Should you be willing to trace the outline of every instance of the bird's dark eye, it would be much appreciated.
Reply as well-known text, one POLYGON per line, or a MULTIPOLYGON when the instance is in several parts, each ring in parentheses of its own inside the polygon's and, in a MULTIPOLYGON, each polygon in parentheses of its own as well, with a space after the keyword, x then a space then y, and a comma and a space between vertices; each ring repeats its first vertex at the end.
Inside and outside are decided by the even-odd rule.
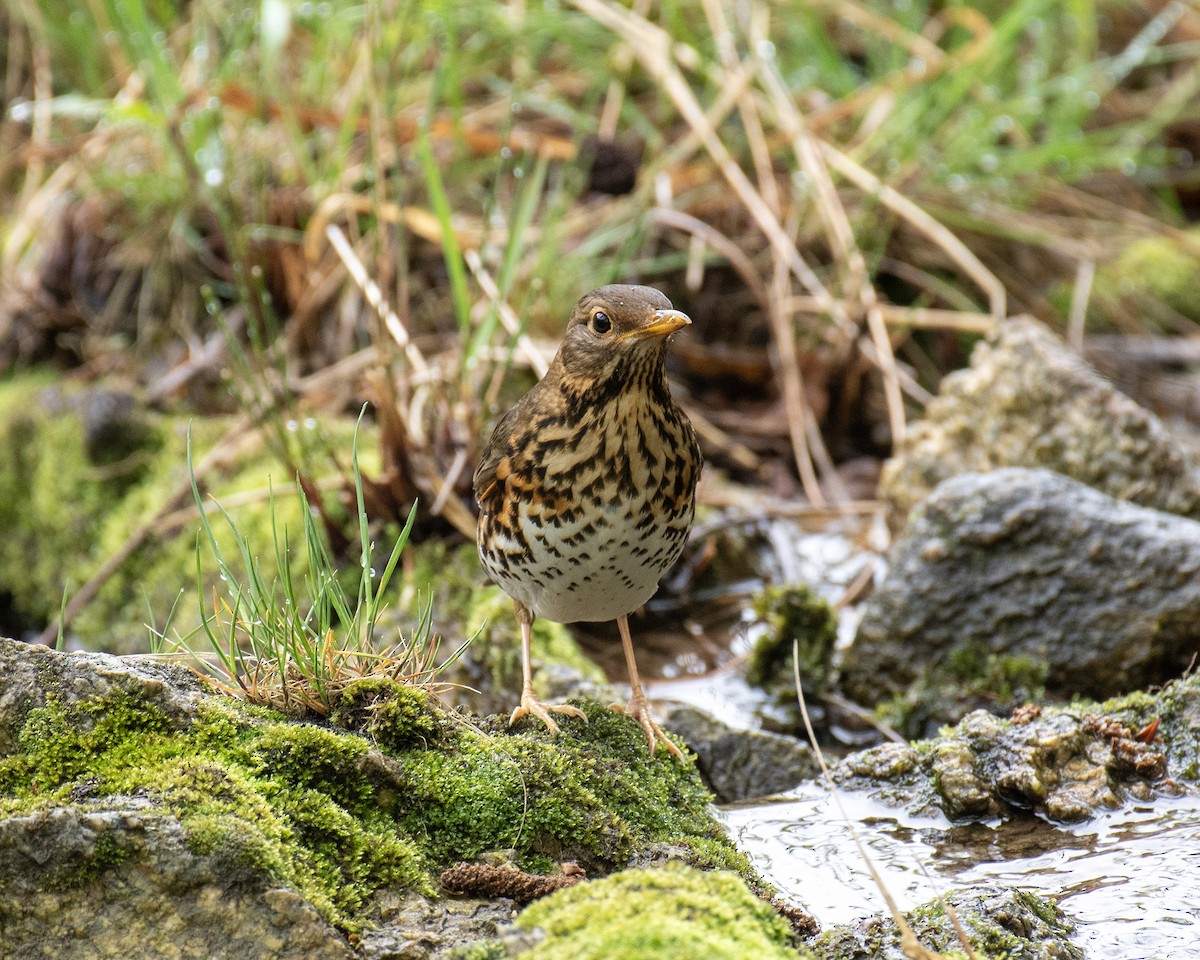
POLYGON ((612 324, 608 315, 602 311, 598 311, 592 314, 591 325, 594 331, 599 334, 605 334, 611 330, 612 324))

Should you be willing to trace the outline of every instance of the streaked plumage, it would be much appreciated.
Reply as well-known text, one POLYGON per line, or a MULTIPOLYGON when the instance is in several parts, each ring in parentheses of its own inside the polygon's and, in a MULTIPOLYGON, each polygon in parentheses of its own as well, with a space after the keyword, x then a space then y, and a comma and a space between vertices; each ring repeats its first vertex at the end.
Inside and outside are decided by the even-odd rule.
POLYGON ((514 599, 523 639, 524 691, 513 720, 530 712, 557 730, 547 710, 578 714, 572 707, 542 705, 531 692, 528 656, 529 628, 535 615, 562 622, 619 620, 634 695, 627 708, 645 729, 652 751, 659 740, 678 753, 651 718, 638 680, 626 617, 652 597, 660 578, 681 553, 692 522, 701 457, 691 424, 670 395, 665 372, 667 336, 691 322, 658 291, 650 287, 613 285, 590 292, 577 302, 561 347, 545 377, 501 419, 485 449, 473 481, 480 510, 478 538, 481 561, 490 576, 514 599))

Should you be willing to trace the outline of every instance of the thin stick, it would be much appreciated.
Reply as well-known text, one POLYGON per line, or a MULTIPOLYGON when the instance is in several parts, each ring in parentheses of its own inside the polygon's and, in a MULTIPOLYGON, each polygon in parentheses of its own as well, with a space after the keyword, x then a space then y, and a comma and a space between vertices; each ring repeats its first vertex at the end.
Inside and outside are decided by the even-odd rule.
POLYGON ((376 312, 395 341, 403 350, 409 362, 418 375, 428 371, 428 365, 420 349, 411 339, 400 318, 386 301, 378 285, 367 273, 366 269, 339 227, 330 223, 325 230, 326 235, 351 277, 362 292, 368 303, 376 312))
POLYGON ((1095 261, 1086 258, 1078 264, 1069 315, 1068 330, 1068 343, 1076 353, 1082 353, 1085 322, 1095 273, 1095 261))
MULTIPOLYGON (((799 667, 800 660, 798 640, 793 639, 793 671, 794 683, 804 725, 830 795, 853 841, 901 934, 901 948, 905 956, 917 960, 947 960, 944 956, 921 945, 911 928, 903 916, 856 830, 838 794, 831 774, 826 764, 811 722, 802 688, 799 667)), ((954 918, 952 922, 963 946, 972 960, 978 960, 978 955, 974 952, 961 927, 954 918)), ((952 906, 948 903, 944 903, 948 916, 952 914, 952 906)))
POLYGON ((502 324, 510 335, 516 338, 516 345, 528 360, 532 368, 539 377, 544 376, 548 369, 550 362, 546 354, 523 331, 523 323, 506 300, 501 299, 498 287, 490 273, 483 264, 478 252, 474 250, 466 250, 463 255, 468 267, 484 292, 492 301, 496 308, 502 324))

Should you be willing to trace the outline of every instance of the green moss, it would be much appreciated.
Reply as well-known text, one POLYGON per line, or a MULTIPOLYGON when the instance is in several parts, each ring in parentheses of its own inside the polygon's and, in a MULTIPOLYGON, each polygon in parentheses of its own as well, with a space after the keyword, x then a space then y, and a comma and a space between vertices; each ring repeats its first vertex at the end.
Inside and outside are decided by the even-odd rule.
POLYGON ((1049 674, 1049 667, 1046 661, 1025 656, 1003 655, 966 646, 955 649, 948 655, 942 671, 945 677, 966 686, 969 693, 986 692, 1002 704, 1017 699, 1040 699, 1044 694, 1044 686, 1049 674))
MULTIPOLYGON (((1069 940, 1075 928, 1053 904, 1030 892, 1014 889, 1009 893, 1014 902, 1011 908, 995 915, 974 912, 961 903, 956 911, 974 950, 981 960, 1000 960, 1011 955, 1021 955, 1028 952, 1031 940, 1042 943, 1051 938, 1069 940), (1024 936, 1016 932, 1022 926, 1014 921, 1013 912, 1028 910, 1039 929, 1026 931, 1024 936)), ((957 938, 943 902, 939 899, 916 908, 906 914, 906 918, 921 941, 955 945, 957 938)), ((967 956, 962 950, 952 950, 944 953, 948 960, 967 956)))
POLYGON ((736 875, 720 872, 705 873, 674 863, 660 869, 630 870, 558 892, 529 906, 517 919, 518 927, 544 930, 546 939, 521 956, 527 960, 557 960, 566 956, 576 960, 675 960, 680 957, 703 957, 707 960, 791 960, 809 955, 796 952, 789 927, 768 905, 753 895, 736 875))
POLYGON ((365 678, 351 683, 338 694, 330 719, 335 726, 361 733, 387 750, 394 752, 410 747, 429 746, 441 741, 446 732, 446 723, 433 708, 428 693, 415 687, 383 678, 365 678))
POLYGON ((1200 322, 1200 308, 1196 296, 1196 277, 1200 267, 1200 259, 1190 250, 1173 238, 1154 236, 1133 241, 1111 262, 1101 265, 1096 274, 1089 306, 1089 322, 1095 327, 1128 327, 1130 318, 1135 318, 1141 329, 1149 327, 1171 332, 1177 329, 1178 323, 1169 315, 1173 313, 1200 322), (1158 304, 1168 308, 1164 312, 1158 304))
POLYGON ((793 651, 798 649, 800 674, 805 691, 811 694, 823 690, 828 683, 831 659, 837 635, 837 615, 828 603, 803 585, 767 587, 754 599, 753 608, 756 615, 768 627, 756 642, 748 660, 746 670, 747 682, 770 691, 794 697, 793 651))
POLYGON ((689 845, 700 863, 730 865, 750 871, 707 812, 711 797, 692 766, 669 760, 663 751, 650 758, 636 722, 592 701, 578 701, 590 720, 562 719, 562 732, 554 738, 539 725, 528 723, 514 737, 503 733, 500 720, 490 730, 460 729, 456 743, 443 750, 409 750, 401 756, 402 777, 399 787, 399 818, 406 831, 419 838, 438 863, 473 859, 498 848, 514 851, 519 864, 536 869, 547 865, 547 860, 574 859, 604 871, 624 864, 634 852, 662 842, 689 845))
POLYGON ((128 853, 120 847, 115 837, 110 833, 102 833, 97 837, 90 857, 86 859, 80 868, 76 878, 78 884, 85 885, 99 879, 108 870, 118 866, 128 858, 128 853))
POLYGON ((506 960, 510 955, 504 945, 495 941, 477 943, 451 950, 447 955, 446 960, 506 960))
POLYGON ((98 563, 95 547, 107 514, 120 500, 125 483, 118 472, 100 468, 87 461, 83 421, 65 408, 65 400, 37 374, 0 384, 0 444, 7 453, 0 461, 0 527, 6 534, 0 541, 0 591, 8 595, 14 611, 30 629, 40 628, 58 611, 65 583, 69 580, 77 586, 98 563))
MULTIPOLYGON (((158 686, 69 703, 53 697, 27 714, 16 738, 21 751, 0 759, 0 814, 28 813, 66 804, 113 805, 106 798, 145 797, 156 812, 179 819, 189 851, 217 859, 220 873, 249 882, 269 881, 294 888, 344 931, 360 929, 380 888, 432 894, 431 874, 447 865, 503 849, 527 869, 546 870, 562 859, 579 860, 594 876, 625 866, 634 855, 662 847, 682 852, 694 864, 733 870, 756 882, 748 861, 734 848, 710 814, 711 797, 693 766, 646 752, 644 736, 634 720, 591 701, 581 703, 591 722, 567 718, 557 738, 536 723, 523 724, 513 736, 501 718, 486 719, 477 727, 443 714, 423 694, 371 679, 348 687, 344 715, 360 719, 369 738, 321 725, 290 722, 269 711, 214 697, 199 705, 195 718, 171 718, 151 703, 158 686)), ((77 883, 86 882, 120 861, 121 852, 112 849, 81 865, 77 883)))
MULTIPOLYGON (((359 767, 370 746, 360 738, 305 725, 260 721, 264 712, 239 718, 236 707, 208 707, 203 720, 181 731, 152 706, 124 693, 65 705, 50 697, 46 706, 30 712, 18 739, 23 752, 0 760, 0 811, 29 811, 75 800, 82 795, 93 803, 106 796, 148 795, 159 809, 180 819, 190 851, 219 858, 223 872, 232 877, 268 876, 275 882, 292 885, 331 922, 348 931, 359 928, 361 912, 375 890, 385 886, 431 893, 426 860, 416 844, 398 833, 388 812, 373 804, 374 788, 359 767)), ((78 882, 83 882, 116 861, 103 857, 87 862, 78 882)))

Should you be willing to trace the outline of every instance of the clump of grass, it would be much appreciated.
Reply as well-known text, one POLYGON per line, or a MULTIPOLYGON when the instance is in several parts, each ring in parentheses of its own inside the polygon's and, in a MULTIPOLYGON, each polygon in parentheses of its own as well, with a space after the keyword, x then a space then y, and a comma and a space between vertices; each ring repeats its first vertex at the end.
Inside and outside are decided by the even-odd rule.
MULTIPOLYGON (((341 570, 328 545, 302 487, 297 491, 303 502, 303 555, 296 557, 288 530, 275 524, 273 492, 270 497, 275 574, 269 575, 227 510, 216 505, 236 544, 237 557, 228 557, 220 545, 192 472, 192 492, 202 517, 196 556, 198 581, 203 585, 204 545, 215 560, 225 592, 213 587, 211 607, 206 609, 201 588, 201 627, 177 643, 208 667, 202 674, 225 693, 294 716, 331 714, 342 691, 352 682, 367 677, 385 679, 436 691, 439 673, 461 653, 461 647, 439 663, 440 642, 431 632, 432 603, 423 605, 411 637, 382 640, 386 595, 416 519, 416 504, 385 559, 371 539, 358 460, 356 427, 352 457, 358 524, 358 557, 355 571, 341 570), (202 654, 191 640, 201 635, 211 650, 202 654), (355 580, 356 586, 348 590, 346 580, 355 580)), ((192 467, 189 440, 188 463, 192 467)))

